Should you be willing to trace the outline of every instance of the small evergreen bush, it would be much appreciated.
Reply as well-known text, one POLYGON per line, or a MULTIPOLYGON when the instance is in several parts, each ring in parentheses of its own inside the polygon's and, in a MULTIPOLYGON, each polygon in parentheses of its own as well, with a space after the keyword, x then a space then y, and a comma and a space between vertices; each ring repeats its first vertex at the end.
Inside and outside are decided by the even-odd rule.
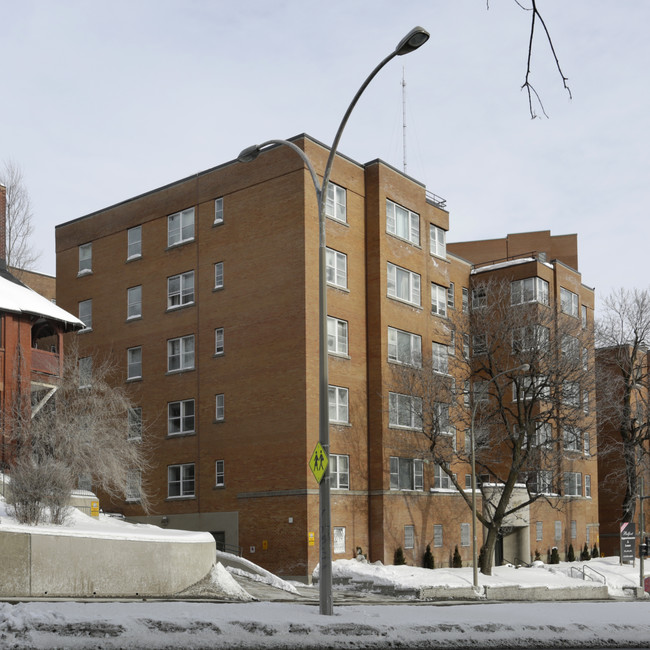
POLYGON ((457 545, 456 544, 454 551, 452 564, 453 568, 462 568, 462 559, 457 545))
POLYGON ((572 543, 570 543, 566 557, 567 561, 570 562, 574 562, 576 558, 575 557, 575 552, 572 543))
POLYGON ((589 561, 591 558, 591 554, 588 547, 587 543, 585 542, 583 549, 581 552, 580 559, 582 561, 589 561))
POLYGON ((423 568, 434 569, 435 567, 435 563, 433 555, 430 548, 430 546, 428 543, 425 553, 423 557, 423 568))
POLYGON ((594 545, 591 552, 591 556, 592 558, 596 558, 600 557, 600 553, 598 548, 596 544, 594 544, 594 545))
POLYGON ((559 552, 557 548, 558 547, 553 547, 551 551, 550 564, 558 564, 560 563, 560 559, 559 552))
POLYGON ((535 550, 534 559, 536 561, 541 561, 541 554, 539 550, 537 549, 535 550))
POLYGON ((401 546, 395 550, 394 555, 394 565, 405 565, 406 563, 403 550, 401 546))

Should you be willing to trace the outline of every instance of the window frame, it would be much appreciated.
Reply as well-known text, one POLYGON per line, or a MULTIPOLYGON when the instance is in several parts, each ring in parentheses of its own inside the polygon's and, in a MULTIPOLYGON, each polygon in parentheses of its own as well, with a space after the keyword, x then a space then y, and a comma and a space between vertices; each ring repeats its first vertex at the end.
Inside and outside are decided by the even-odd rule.
POLYGON ((77 332, 82 333, 92 331, 93 327, 92 322, 92 299, 86 299, 88 300, 79 301, 78 306, 78 317, 83 323, 84 327, 77 332), (87 308, 87 313, 82 313, 86 310, 87 308))
POLYGON ((142 318, 142 285, 135 285, 135 286, 127 288, 127 321, 142 318), (134 294, 137 299, 133 299, 134 294), (137 293, 133 293, 137 291, 137 293))
POLYGON ((193 206, 169 215, 168 214, 167 220, 168 248, 178 246, 195 240, 195 207, 193 206), (190 228, 191 221, 191 236, 184 236, 184 231, 190 228), (172 227, 175 219, 179 219, 179 224, 177 229, 172 227))
POLYGON ((326 250, 326 281, 328 285, 342 289, 348 289, 347 274, 347 254, 337 250, 327 247, 326 250))
POLYGON ((564 287, 560 287, 560 298, 561 312, 575 318, 580 318, 580 311, 579 307, 580 303, 578 294, 564 287))
POLYGON ((220 356, 225 354, 225 328, 221 327, 218 327, 214 329, 215 335, 215 356, 220 356))
POLYGON ((196 359, 195 338, 194 334, 189 334, 184 336, 172 338, 167 340, 167 373, 175 373, 194 370, 196 359), (178 367, 173 367, 174 359, 177 359, 178 367), (173 350, 177 343, 179 349, 173 350))
POLYGON ((389 489, 403 491, 416 491, 420 492, 424 490, 424 463, 422 459, 392 456, 389 459, 389 489))
POLYGON ((330 384, 328 387, 328 411, 329 423, 334 424, 341 424, 345 425, 349 424, 349 389, 345 387, 330 384), (335 418, 332 417, 333 410, 335 413, 335 418), (331 399, 334 395, 334 401, 331 399), (344 415, 344 419, 340 418, 344 415))
POLYGON ((221 422, 225 421, 225 393, 215 394, 215 422, 221 422))
POLYGON ((434 463, 434 483, 433 490, 440 490, 449 491, 454 489, 454 487, 450 476, 442 467, 439 463, 434 463))
POLYGON ((395 237, 418 247, 420 246, 420 215, 401 205, 395 202, 390 199, 386 198, 386 232, 395 237))
POLYGON ((432 341, 432 369, 434 373, 449 375, 449 346, 445 344, 432 341))
POLYGON ((330 454, 330 462, 329 467, 331 486, 332 489, 346 490, 350 490, 350 470, 349 455, 343 454, 330 454), (343 469, 340 465, 346 466, 343 469))
POLYGON ((142 226, 138 225, 127 230, 127 261, 138 259, 142 257, 142 226), (131 236, 137 234, 138 238, 136 239, 131 236), (137 252, 131 252, 133 248, 137 252))
POLYGON ((394 428, 418 431, 422 430, 421 412, 422 414, 422 400, 420 397, 389 391, 389 427, 394 428), (405 405, 406 405, 408 417, 406 422, 403 417, 405 413, 405 405))
POLYGON ((415 546, 415 529, 413 525, 404 525, 404 550, 412 550, 415 546))
POLYGON ((134 346, 127 349, 127 381, 130 381, 142 379, 143 375, 143 370, 142 366, 143 360, 142 346, 134 346), (131 374, 132 368, 139 368, 139 374, 131 374), (132 357, 137 355, 140 359, 134 361, 132 357))
POLYGON ((214 263, 214 290, 220 290, 224 288, 224 261, 214 263))
POLYGON ((195 279, 194 270, 192 270, 176 274, 167 278, 167 310, 174 310, 195 304, 195 279), (177 288, 171 286, 177 282, 179 287, 177 288))
POLYGON ((583 497, 582 478, 582 473, 578 472, 566 471, 563 478, 564 494, 563 496, 576 497, 583 497))
POLYGON ((92 273, 92 242, 87 242, 87 243, 79 245, 78 250, 78 276, 84 275, 92 273))
POLYGON ((329 180, 326 191, 325 216, 341 223, 347 223, 347 193, 346 189, 330 181, 329 180), (343 200, 340 200, 341 196, 343 200))
POLYGON ((388 325, 387 346, 388 361, 391 362, 413 367, 421 367, 422 363, 422 350, 421 343, 422 337, 417 334, 389 326, 388 325), (409 358, 401 358, 405 349, 405 344, 408 339, 409 358))
POLYGON ((448 308, 447 294, 448 288, 433 282, 431 284, 431 313, 438 316, 445 318, 447 317, 447 306, 448 308))
POLYGON ((434 524, 433 529, 434 529, 433 540, 433 544, 434 548, 439 548, 443 547, 444 541, 444 531, 443 524, 434 524))
POLYGON ((419 307, 421 306, 421 276, 414 272, 399 266, 391 262, 387 262, 387 296, 396 300, 419 307), (402 288, 402 284, 405 279, 407 282, 406 298, 398 293, 402 288))
POLYGON ((348 356, 349 337, 348 332, 348 321, 332 316, 327 316, 327 329, 328 353, 337 356, 348 356), (341 326, 344 331, 344 334, 341 333, 341 326))
POLYGON ((167 499, 176 499, 191 498, 195 497, 196 491, 196 480, 195 463, 184 463, 182 464, 173 464, 167 466, 168 471, 167 476, 168 490, 167 499), (172 471, 178 469, 178 479, 172 482, 172 471), (178 494, 173 494, 171 489, 172 485, 178 483, 178 494), (191 485, 191 491, 188 490, 191 485))
POLYGON ((194 398, 168 402, 167 407, 167 436, 170 437, 190 435, 196 433, 196 406, 194 398), (173 428, 178 430, 173 430, 172 423, 176 422, 179 423, 173 428), (172 409, 178 409, 178 413, 172 413, 172 409))
POLYGON ((215 460, 215 487, 225 487, 225 462, 223 459, 215 460))
POLYGON ((142 498, 142 474, 141 470, 135 469, 130 469, 127 471, 125 495, 125 501, 131 503, 140 502, 142 498))
POLYGON ((511 306, 522 304, 537 303, 549 306, 549 282, 538 276, 529 277, 511 281, 511 306), (530 286, 525 285, 530 282, 530 286))
POLYGON ((430 254, 439 258, 446 259, 446 231, 438 226, 430 224, 429 234, 430 246, 430 254))
POLYGON ((471 544, 471 530, 470 523, 466 523, 460 522, 460 541, 461 539, 460 547, 469 547, 471 544))
POLYGON ((142 416, 142 407, 130 407, 127 412, 127 440, 142 440, 143 423, 142 416))
POLYGON ((213 225, 219 225, 224 223, 224 197, 216 197, 214 203, 214 220, 213 225))

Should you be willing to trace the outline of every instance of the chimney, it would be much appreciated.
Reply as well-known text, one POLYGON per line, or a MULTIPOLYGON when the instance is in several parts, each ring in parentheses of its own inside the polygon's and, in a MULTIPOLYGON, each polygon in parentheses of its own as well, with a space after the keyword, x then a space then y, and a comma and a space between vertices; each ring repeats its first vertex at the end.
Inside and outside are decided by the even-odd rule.
POLYGON ((6 187, 0 183, 0 270, 6 270, 6 187))

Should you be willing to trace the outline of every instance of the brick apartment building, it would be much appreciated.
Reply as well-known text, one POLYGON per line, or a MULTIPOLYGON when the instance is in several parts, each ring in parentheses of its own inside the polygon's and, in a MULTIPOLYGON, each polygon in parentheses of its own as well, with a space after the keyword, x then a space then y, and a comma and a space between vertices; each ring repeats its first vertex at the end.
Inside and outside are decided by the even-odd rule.
MULTIPOLYGON (((102 505, 137 521, 212 532, 220 543, 242 549, 244 556, 283 576, 308 577, 318 562, 318 487, 307 464, 318 438, 318 227, 316 199, 308 169, 289 147, 267 149, 253 164, 230 162, 56 227, 57 301, 82 319, 87 327, 77 335, 81 356, 113 356, 136 407, 130 417, 129 436, 153 442, 153 469, 140 479, 150 492, 153 511, 146 515, 139 506, 136 479, 125 502, 102 505)), ((463 309, 479 266, 488 260, 519 259, 505 271, 488 266, 480 274, 525 278, 542 275, 549 284, 551 298, 559 304, 561 288, 570 289, 587 328, 593 326, 593 291, 581 284, 575 236, 555 237, 544 231, 494 241, 444 246, 450 218, 443 202, 420 183, 377 159, 363 165, 339 154, 333 168, 327 218, 330 417, 330 462, 334 559, 353 557, 358 546, 372 559, 391 564, 396 547, 403 546, 408 563, 420 565, 426 545, 430 544, 438 567, 446 564, 457 545, 465 563, 472 561, 469 536, 470 512, 460 494, 449 488, 439 470, 419 458, 402 458, 402 440, 408 427, 395 416, 391 393, 391 369, 418 348, 423 359, 430 357, 433 343, 449 354, 462 353, 463 341, 454 341, 452 325, 463 309), (534 260, 521 254, 537 250, 534 260)), ((521 559, 529 559, 535 550, 597 542, 596 461, 582 449, 574 463, 582 479, 560 512, 540 501, 530 506, 513 545, 503 544, 521 559), (591 476, 591 493, 582 476, 591 476)), ((322 171, 329 150, 304 134, 292 139, 322 171)))

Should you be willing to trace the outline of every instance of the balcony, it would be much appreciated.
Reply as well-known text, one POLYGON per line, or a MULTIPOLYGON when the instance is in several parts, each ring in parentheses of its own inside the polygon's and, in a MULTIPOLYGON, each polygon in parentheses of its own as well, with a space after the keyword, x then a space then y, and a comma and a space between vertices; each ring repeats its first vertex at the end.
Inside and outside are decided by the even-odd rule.
POLYGON ((50 375, 58 376, 60 369, 60 361, 58 353, 50 352, 34 348, 31 350, 32 356, 32 371, 50 375))

